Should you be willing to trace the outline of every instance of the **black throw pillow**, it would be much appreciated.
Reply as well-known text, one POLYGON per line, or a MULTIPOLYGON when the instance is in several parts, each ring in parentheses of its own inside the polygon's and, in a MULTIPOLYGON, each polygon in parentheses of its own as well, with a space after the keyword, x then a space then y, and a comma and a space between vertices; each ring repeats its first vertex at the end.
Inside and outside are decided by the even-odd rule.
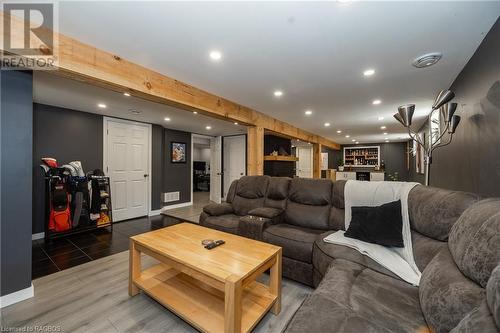
POLYGON ((359 207, 352 207, 352 218, 348 229, 345 233, 346 237, 354 238, 359 240, 384 246, 399 247, 404 247, 402 232, 402 224, 401 201, 400 200, 374 207, 361 206, 359 207))

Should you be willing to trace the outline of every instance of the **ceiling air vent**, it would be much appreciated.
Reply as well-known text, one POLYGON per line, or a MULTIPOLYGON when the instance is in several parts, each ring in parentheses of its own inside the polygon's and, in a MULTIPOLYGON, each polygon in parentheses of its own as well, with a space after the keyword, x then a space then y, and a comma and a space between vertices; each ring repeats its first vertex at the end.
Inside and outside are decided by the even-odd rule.
POLYGON ((142 111, 135 109, 129 109, 129 111, 133 114, 137 115, 142 113, 142 111))
POLYGON ((434 52, 436 53, 431 53, 425 54, 416 58, 412 61, 412 65, 417 68, 423 68, 431 66, 438 62, 442 57, 442 54, 438 52, 434 52))

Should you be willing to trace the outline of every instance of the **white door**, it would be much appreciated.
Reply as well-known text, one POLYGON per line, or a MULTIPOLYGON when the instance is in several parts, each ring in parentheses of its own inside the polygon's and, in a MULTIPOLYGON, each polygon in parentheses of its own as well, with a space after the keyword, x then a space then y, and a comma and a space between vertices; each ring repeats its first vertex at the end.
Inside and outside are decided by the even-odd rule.
POLYGON ((242 134, 237 136, 232 136, 224 137, 223 144, 224 157, 223 174, 224 186, 223 197, 226 198, 230 186, 233 181, 238 179, 246 174, 246 137, 242 134))
POLYGON ((222 174, 221 165, 221 155, 222 137, 218 136, 210 139, 210 147, 211 151, 210 162, 210 200, 217 203, 221 203, 221 172, 222 174))
POLYGON ((298 160, 296 164, 296 173, 298 177, 307 178, 312 178, 313 161, 312 157, 313 153, 312 151, 312 147, 297 147, 296 149, 298 160))
POLYGON ((105 127, 106 131, 105 135, 104 166, 107 174, 110 178, 111 186, 112 207, 113 221, 119 221, 148 215, 149 199, 148 191, 150 147, 150 125, 106 118, 105 119, 105 127))

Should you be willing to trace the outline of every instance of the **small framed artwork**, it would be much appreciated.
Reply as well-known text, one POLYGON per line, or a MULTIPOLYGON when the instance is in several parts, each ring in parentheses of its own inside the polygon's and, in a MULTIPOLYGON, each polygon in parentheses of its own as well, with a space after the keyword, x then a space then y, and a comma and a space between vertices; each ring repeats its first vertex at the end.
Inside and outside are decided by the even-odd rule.
POLYGON ((186 163, 186 143, 178 142, 171 142, 171 162, 174 163, 186 163))

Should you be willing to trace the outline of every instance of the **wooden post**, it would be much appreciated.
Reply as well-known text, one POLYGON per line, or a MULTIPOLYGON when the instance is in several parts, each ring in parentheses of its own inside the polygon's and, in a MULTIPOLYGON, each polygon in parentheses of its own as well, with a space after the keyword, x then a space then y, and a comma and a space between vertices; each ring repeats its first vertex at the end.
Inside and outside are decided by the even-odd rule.
POLYGON ((281 310, 281 288, 282 266, 282 250, 280 249, 276 256, 276 260, 274 264, 270 270, 270 291, 273 295, 278 296, 273 306, 270 311, 277 316, 281 310))
POLYGON ((248 127, 247 138, 247 175, 263 175, 264 151, 264 127, 253 126, 255 127, 248 127))
POLYGON ((313 178, 321 178, 321 155, 322 145, 320 144, 315 143, 314 145, 313 143, 313 178))
POLYGON ((135 285, 134 280, 140 276, 141 270, 141 256, 140 252, 136 249, 134 240, 130 239, 129 252, 129 296, 136 296, 139 292, 139 288, 135 285))
POLYGON ((225 316, 224 329, 225 333, 241 333, 242 302, 242 289, 241 280, 237 276, 231 275, 225 280, 225 316))

